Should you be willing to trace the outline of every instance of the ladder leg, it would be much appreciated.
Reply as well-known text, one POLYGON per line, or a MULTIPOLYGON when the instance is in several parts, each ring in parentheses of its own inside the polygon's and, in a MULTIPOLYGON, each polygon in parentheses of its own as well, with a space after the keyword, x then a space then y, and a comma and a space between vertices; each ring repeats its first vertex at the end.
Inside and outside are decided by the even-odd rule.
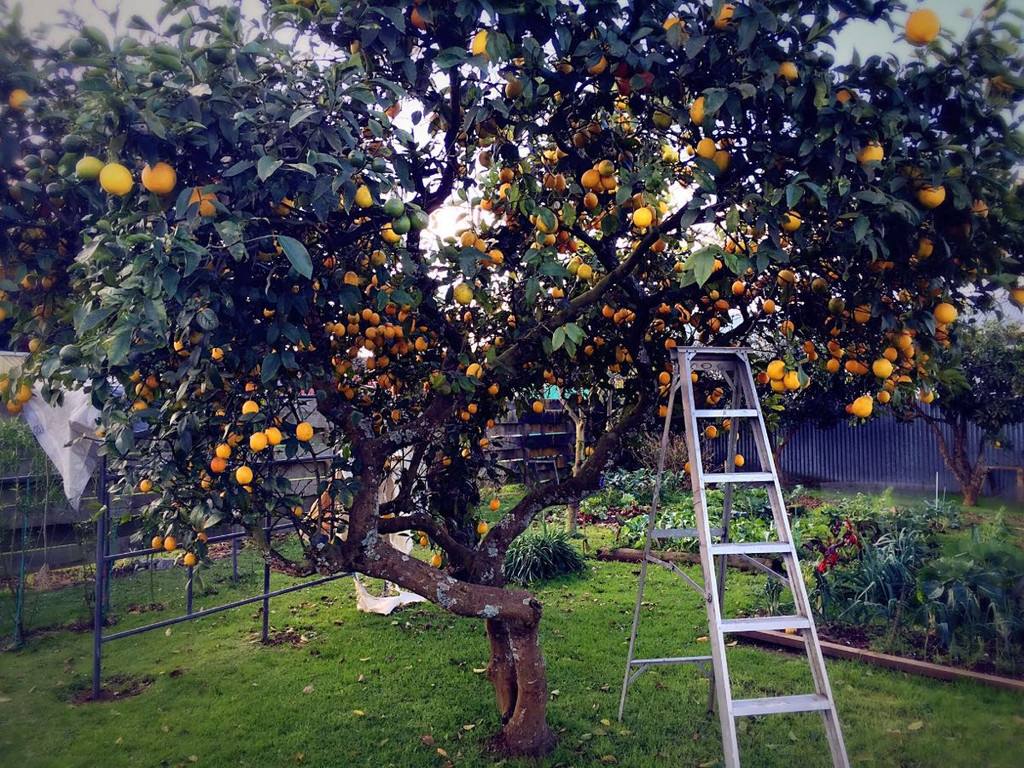
POLYGON ((652 537, 656 522, 662 477, 667 454, 675 396, 679 381, 677 372, 670 386, 668 403, 662 437, 652 500, 649 512, 637 594, 634 609, 625 670, 618 711, 618 721, 622 721, 635 651, 641 609, 647 574, 647 570, 652 546, 652 537))
MULTIPOLYGON (((849 768, 849 762, 835 704, 813 618, 808 595, 794 547, 791 557, 786 558, 789 582, 797 614, 808 618, 811 624, 801 632, 816 693, 829 699, 829 706, 821 711, 833 765, 839 768, 849 768)), ((780 541, 792 542, 792 535, 766 427, 758 405, 758 423, 754 429, 754 438, 762 468, 771 473, 773 477, 768 493, 780 541)), ((748 403, 756 403, 756 391, 748 360, 743 356, 744 371, 740 382, 748 403)))
POLYGON ((724 637, 720 629, 721 608, 718 594, 714 558, 711 549, 710 523, 708 519, 698 429, 693 392, 689 357, 683 352, 680 356, 682 372, 682 400, 684 411, 687 449, 691 467, 691 481, 696 524, 699 532, 700 556, 705 588, 706 607, 709 627, 709 636, 714 674, 714 688, 723 744, 724 764, 727 768, 739 768, 739 749, 731 702, 731 688, 726 659, 724 637))

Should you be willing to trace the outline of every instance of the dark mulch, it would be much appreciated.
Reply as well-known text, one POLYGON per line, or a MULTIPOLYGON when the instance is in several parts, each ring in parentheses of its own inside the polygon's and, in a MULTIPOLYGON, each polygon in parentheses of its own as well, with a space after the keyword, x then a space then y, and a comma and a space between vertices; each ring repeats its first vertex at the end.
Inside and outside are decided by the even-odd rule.
POLYGON ((154 678, 150 676, 137 677, 126 675, 115 675, 106 680, 98 698, 93 697, 91 687, 75 690, 71 698, 71 703, 78 705, 94 701, 113 701, 131 697, 142 693, 154 682, 154 678))

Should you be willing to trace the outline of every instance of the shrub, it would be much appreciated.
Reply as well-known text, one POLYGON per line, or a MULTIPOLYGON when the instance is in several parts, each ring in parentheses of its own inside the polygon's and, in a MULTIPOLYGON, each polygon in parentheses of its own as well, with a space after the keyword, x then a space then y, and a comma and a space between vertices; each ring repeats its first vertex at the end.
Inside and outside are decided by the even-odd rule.
POLYGON ((564 531, 529 533, 522 535, 511 544, 507 552, 505 562, 505 573, 508 581, 524 585, 534 582, 551 579, 558 576, 585 571, 585 562, 581 553, 572 545, 564 531))

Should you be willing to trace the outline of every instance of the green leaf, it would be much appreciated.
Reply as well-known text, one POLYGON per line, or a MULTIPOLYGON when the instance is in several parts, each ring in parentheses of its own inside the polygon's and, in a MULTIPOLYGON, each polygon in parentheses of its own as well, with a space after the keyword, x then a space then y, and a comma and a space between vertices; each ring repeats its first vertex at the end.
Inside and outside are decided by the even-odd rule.
POLYGON ((296 272, 308 279, 312 277, 312 262, 306 247, 300 242, 294 238, 282 235, 278 235, 276 239, 296 272))
POLYGON ((263 360, 261 366, 261 378, 264 384, 271 382, 276 376, 281 366, 281 358, 279 354, 275 352, 266 355, 263 360))
POLYGON ((317 107, 310 105, 298 108, 294 111, 289 120, 289 129, 293 128, 319 111, 317 107))
POLYGON ((685 265, 686 269, 692 271, 698 285, 702 287, 711 276, 714 266, 714 261, 719 250, 717 247, 709 246, 695 252, 690 256, 685 265))
POLYGON ((564 327, 559 327, 553 333, 551 341, 551 346, 553 350, 557 350, 562 347, 566 340, 566 332, 564 327))
POLYGON ((259 160, 257 164, 257 175, 261 181, 265 181, 272 176, 277 169, 283 165, 283 161, 269 155, 264 155, 259 160))
POLYGON ((114 332, 107 345, 107 354, 110 365, 121 365, 126 361, 128 352, 130 348, 133 332, 133 328, 128 325, 123 325, 114 332))

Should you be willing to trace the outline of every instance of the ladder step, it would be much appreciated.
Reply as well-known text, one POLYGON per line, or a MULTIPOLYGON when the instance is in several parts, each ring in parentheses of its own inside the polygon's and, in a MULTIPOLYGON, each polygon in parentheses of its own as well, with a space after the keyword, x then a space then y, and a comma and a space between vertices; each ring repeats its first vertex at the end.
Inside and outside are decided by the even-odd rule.
POLYGON ((719 555, 746 555, 751 556, 756 555, 777 553, 792 554, 792 544, 788 542, 755 542, 729 543, 712 543, 711 548, 712 554, 719 555))
MULTIPOLYGON (((668 539, 697 538, 699 534, 698 528, 689 527, 687 528, 654 529, 652 532, 652 537, 658 539, 668 539)), ((723 535, 723 528, 711 528, 711 535, 715 537, 719 537, 723 535)))
POLYGON ((703 478, 706 483, 717 484, 755 483, 769 483, 773 481, 774 475, 769 472, 735 472, 733 473, 711 473, 703 475, 703 478))
POLYGON ((696 664, 704 664, 712 662, 712 656, 689 656, 687 657, 670 657, 662 658, 634 659, 629 662, 631 666, 643 666, 666 665, 691 663, 696 664))
POLYGON ((816 711, 831 709, 831 702, 827 696, 816 694, 803 694, 797 695, 774 697, 732 700, 733 717, 742 717, 816 711))
POLYGON ((810 622, 807 617, 795 615, 789 616, 755 617, 722 620, 719 625, 720 631, 724 633, 740 633, 750 631, 783 631, 787 629, 806 629, 810 627, 810 622))
POLYGON ((756 409, 696 409, 694 412, 695 417, 699 419, 740 418, 755 418, 759 415, 756 409))

